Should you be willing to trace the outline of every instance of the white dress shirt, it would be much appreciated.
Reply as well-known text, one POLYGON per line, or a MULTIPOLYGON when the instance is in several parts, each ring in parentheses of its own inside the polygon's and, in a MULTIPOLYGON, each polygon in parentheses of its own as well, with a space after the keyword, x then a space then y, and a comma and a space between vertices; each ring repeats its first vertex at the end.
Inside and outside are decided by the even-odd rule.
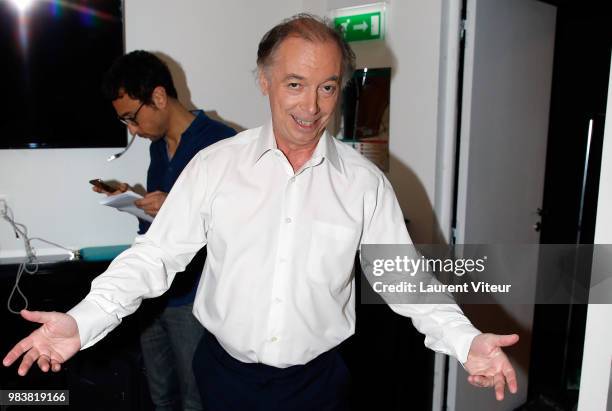
MULTIPOLYGON (((354 150, 324 133, 310 159, 297 173, 276 145, 270 121, 266 126, 245 131, 202 150, 183 171, 147 233, 136 238, 134 245, 112 262, 107 271, 95 279, 87 297, 69 312, 77 321, 83 349, 102 338, 140 305, 142 298, 158 297, 169 288, 176 273, 182 271, 197 251, 207 243, 207 259, 194 302, 194 315, 217 339, 229 354, 243 362, 258 362, 281 368, 305 363, 339 344, 354 333, 356 288, 353 273, 354 257, 361 244, 411 244, 402 214, 390 183, 379 169, 354 150)), ((416 328, 426 335, 425 344, 434 350, 452 355, 464 363, 472 340, 478 333, 456 305, 405 305, 391 305, 398 314, 411 317, 416 328)))

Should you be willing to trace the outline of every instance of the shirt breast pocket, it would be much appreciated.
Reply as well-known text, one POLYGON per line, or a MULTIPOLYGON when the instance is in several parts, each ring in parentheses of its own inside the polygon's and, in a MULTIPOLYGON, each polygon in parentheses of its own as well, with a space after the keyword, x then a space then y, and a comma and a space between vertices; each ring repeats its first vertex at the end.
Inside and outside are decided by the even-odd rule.
POLYGON ((309 281, 314 284, 327 286, 331 291, 341 289, 349 285, 352 279, 351 274, 360 237, 360 233, 357 228, 320 221, 312 221, 312 231, 307 264, 309 281))

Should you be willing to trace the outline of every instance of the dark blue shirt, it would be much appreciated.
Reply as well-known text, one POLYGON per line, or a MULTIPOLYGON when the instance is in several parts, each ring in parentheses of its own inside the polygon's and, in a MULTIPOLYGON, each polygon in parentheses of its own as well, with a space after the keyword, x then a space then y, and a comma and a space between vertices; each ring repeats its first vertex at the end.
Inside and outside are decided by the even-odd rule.
MULTIPOLYGON (((150 144, 150 163, 147 176, 147 192, 161 191, 168 193, 185 167, 196 154, 206 147, 218 141, 236 134, 235 130, 206 116, 203 111, 194 111, 196 117, 182 135, 178 146, 171 160, 168 155, 166 140, 160 139, 150 144)), ((195 257, 183 273, 177 274, 171 288, 165 293, 169 306, 179 306, 193 302, 205 259, 206 252, 204 247, 195 257)), ((144 234, 150 226, 149 222, 139 220, 139 234, 144 234)))

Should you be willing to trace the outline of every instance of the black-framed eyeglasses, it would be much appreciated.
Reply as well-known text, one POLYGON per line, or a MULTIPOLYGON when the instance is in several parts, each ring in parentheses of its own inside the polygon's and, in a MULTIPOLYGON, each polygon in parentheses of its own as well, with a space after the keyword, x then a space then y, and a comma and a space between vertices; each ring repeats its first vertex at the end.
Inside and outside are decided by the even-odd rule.
POLYGON ((129 116, 122 117, 118 117, 119 121, 126 125, 130 125, 137 126, 139 125, 137 119, 138 114, 141 109, 145 104, 143 101, 133 115, 129 116))

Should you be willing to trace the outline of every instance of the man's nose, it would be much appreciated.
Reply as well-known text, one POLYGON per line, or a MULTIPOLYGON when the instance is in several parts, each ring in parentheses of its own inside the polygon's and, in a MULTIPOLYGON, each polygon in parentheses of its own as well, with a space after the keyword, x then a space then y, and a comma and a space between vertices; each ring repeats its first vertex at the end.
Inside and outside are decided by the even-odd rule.
POLYGON ((309 90, 305 92, 302 101, 302 110, 307 113, 311 115, 315 115, 319 112, 318 95, 316 88, 313 90, 309 90))

